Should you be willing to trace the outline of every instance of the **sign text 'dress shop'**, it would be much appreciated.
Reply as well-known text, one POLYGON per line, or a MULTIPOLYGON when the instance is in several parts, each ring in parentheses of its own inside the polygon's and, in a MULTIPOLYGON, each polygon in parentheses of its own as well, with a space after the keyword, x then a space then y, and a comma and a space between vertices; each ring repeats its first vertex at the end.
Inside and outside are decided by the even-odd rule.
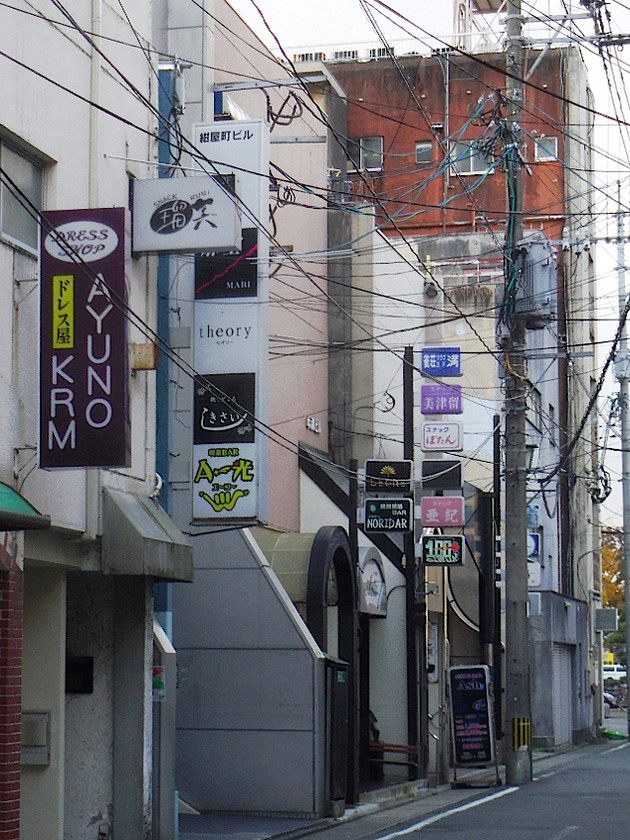
POLYGON ((130 457, 126 351, 125 284, 125 216, 122 208, 91 209, 45 213, 41 244, 40 429, 40 467, 128 466, 130 457))

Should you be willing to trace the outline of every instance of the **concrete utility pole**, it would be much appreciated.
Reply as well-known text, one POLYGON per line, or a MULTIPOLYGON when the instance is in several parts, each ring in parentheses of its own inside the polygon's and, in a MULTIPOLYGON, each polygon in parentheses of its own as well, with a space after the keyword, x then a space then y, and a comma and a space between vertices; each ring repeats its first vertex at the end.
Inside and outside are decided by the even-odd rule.
MULTIPOLYGON (((626 328, 625 323, 621 330, 615 361, 615 371, 619 386, 619 407, 621 423, 622 479, 622 507, 623 511, 622 524, 623 530, 624 586, 626 609, 626 673, 630 662, 630 623, 627 605, 630 601, 630 413, 630 377, 626 328)), ((617 246, 618 266, 618 298, 619 312, 621 317, 626 304, 625 271, 624 218, 621 208, 621 189, 619 185, 619 209, 617 217, 618 227, 618 242, 617 246)), ((627 732, 630 739, 630 703, 627 712, 627 732)))
MULTIPOLYGON (((404 534, 406 590, 406 635, 407 657, 407 701, 408 745, 416 752, 410 752, 408 778, 414 780, 423 777, 425 752, 419 724, 421 715, 426 717, 426 705, 421 706, 419 700, 419 675, 426 671, 423 655, 425 641, 422 635, 419 651, 417 639, 416 602, 416 570, 414 533, 404 534)), ((406 347, 404 353, 403 373, 404 417, 404 458, 414 462, 414 399, 413 394, 414 354, 413 347, 406 347)))
MULTIPOLYGON (((507 320, 509 327, 508 335, 504 337, 506 402, 505 449, 506 477, 505 524, 506 643, 506 737, 504 743, 507 785, 518 785, 531 781, 531 738, 527 601, 527 548, 526 397, 526 375, 524 351, 526 344, 525 315, 517 313, 515 305, 510 305, 507 320)), ((523 237, 522 163, 518 139, 520 132, 523 90, 523 47, 521 5, 520 0, 508 0, 507 9, 506 93, 507 107, 507 122, 513 145, 506 155, 507 212, 506 246, 506 297, 510 304, 514 303, 521 272, 522 255, 518 251, 517 245, 523 237)))

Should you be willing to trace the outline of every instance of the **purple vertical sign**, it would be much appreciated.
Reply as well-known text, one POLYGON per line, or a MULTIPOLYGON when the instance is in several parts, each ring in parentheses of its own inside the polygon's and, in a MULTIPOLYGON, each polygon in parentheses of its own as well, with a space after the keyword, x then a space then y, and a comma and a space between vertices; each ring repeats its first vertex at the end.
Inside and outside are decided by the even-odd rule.
POLYGON ((431 384, 421 386, 421 413, 426 415, 437 414, 462 414, 462 402, 461 387, 457 385, 431 384))
POLYGON ((56 211, 44 214, 41 236, 40 327, 40 464, 42 468, 65 467, 124 467, 130 465, 130 449, 126 331, 125 250, 125 212, 123 208, 56 211))

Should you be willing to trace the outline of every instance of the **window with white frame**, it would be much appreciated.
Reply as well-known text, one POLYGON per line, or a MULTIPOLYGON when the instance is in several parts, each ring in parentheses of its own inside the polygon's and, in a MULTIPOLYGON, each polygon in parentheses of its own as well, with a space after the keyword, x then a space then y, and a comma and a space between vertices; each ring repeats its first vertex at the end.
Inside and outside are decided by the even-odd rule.
POLYGON ((372 171, 380 171, 383 167, 383 136, 379 137, 370 137, 351 139, 348 140, 348 152, 350 159, 349 168, 354 170, 358 169, 372 171))
POLYGON ((2 236, 32 251, 38 251, 39 223, 35 210, 42 210, 43 192, 43 168, 41 164, 11 145, 0 141, 0 165, 3 174, 0 192, 0 231, 2 236))
POLYGON ((474 141, 455 141, 450 144, 450 161, 451 171, 460 175, 466 175, 485 174, 493 166, 493 162, 488 160, 486 156, 477 148, 474 141))
POLYGON ((549 441, 552 447, 557 447, 557 428, 555 411, 555 407, 551 404, 549 404, 548 415, 548 435, 549 441))
POLYGON ((528 395, 528 409, 527 418, 534 428, 539 432, 541 432, 543 427, 542 408, 542 396, 540 391, 535 388, 531 388, 528 395))
POLYGON ((546 136, 542 135, 534 140, 535 161, 539 162, 558 161, 558 138, 555 136, 546 136))
POLYGON ((418 164, 428 164, 432 162, 433 144, 429 141, 420 141, 415 143, 415 162, 418 164))

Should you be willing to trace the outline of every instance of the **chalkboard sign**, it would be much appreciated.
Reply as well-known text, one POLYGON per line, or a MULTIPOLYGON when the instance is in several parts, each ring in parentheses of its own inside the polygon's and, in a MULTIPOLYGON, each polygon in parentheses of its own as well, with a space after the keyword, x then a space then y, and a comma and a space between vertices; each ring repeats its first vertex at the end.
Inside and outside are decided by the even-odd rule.
POLYGON ((454 666, 449 669, 449 679, 454 765, 459 766, 485 766, 494 762, 495 758, 489 685, 489 667, 484 665, 454 666))

